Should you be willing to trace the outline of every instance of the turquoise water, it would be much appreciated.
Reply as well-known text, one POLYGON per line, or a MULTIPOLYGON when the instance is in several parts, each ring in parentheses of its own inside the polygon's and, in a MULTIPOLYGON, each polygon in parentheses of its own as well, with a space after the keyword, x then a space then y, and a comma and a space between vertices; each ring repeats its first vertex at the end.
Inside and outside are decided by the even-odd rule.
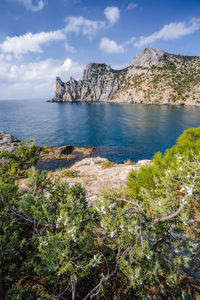
POLYGON ((24 141, 29 137, 34 137, 38 145, 46 145, 61 146, 66 144, 70 144, 76 146, 91 146, 97 148, 96 155, 100 155, 116 162, 121 163, 129 159, 135 161, 142 159, 151 159, 155 152, 160 151, 164 153, 166 149, 175 144, 177 138, 187 128, 200 126, 200 108, 192 107, 174 107, 154 105, 120 104, 83 104, 85 103, 70 104, 48 103, 40 101, 0 101, 0 131, 4 131, 24 141))

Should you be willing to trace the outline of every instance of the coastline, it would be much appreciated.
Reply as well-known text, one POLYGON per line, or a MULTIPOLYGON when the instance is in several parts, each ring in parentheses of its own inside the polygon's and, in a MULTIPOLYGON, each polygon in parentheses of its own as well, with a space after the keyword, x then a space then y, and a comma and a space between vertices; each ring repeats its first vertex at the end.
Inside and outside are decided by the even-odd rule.
POLYGON ((150 101, 148 102, 139 102, 115 101, 79 101, 81 100, 73 101, 65 101, 67 102, 61 101, 57 101, 47 100, 44 102, 51 103, 68 104, 68 103, 75 104, 112 104, 131 104, 152 105, 166 106, 189 107, 200 107, 200 103, 182 102, 164 102, 162 103, 150 101))

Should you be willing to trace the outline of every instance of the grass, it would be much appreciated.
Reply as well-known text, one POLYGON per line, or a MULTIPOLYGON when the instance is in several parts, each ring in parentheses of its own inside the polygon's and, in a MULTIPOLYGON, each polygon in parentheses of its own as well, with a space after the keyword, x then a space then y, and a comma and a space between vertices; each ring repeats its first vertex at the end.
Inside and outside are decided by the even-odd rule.
POLYGON ((115 163, 110 161, 107 161, 103 163, 102 162, 101 167, 102 169, 111 168, 115 165, 115 163))
POLYGON ((63 171, 63 175, 67 177, 74 178, 81 176, 80 175, 80 171, 67 169, 63 171))

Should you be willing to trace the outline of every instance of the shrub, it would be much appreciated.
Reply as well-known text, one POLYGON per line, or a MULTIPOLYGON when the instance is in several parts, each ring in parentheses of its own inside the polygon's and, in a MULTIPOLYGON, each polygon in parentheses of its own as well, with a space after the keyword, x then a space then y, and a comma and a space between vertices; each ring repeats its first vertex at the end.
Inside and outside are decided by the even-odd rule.
POLYGON ((198 299, 199 295, 198 286, 199 282, 192 277, 190 272, 193 254, 197 246, 199 234, 200 200, 200 147, 199 142, 200 128, 187 130, 178 140, 177 145, 168 150, 163 157, 160 152, 155 155, 152 165, 141 168, 139 172, 131 172, 128 181, 130 193, 124 190, 116 191, 109 190, 101 195, 98 202, 93 206, 88 206, 85 191, 79 184, 69 187, 67 183, 44 172, 40 174, 30 165, 37 160, 37 150, 33 144, 29 147, 21 145, 16 153, 0 152, 0 157, 3 161, 0 165, 0 251, 1 258, 0 277, 0 285, 3 299, 82 299, 86 300, 92 297, 99 299, 198 299), (23 177, 27 177, 27 194, 22 194, 19 189, 17 180, 23 177))

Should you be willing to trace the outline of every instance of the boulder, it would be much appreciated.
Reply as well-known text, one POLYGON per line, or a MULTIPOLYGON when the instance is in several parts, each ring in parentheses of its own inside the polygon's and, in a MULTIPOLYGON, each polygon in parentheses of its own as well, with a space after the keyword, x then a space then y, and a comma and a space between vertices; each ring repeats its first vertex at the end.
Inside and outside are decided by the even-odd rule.
POLYGON ((150 160, 139 160, 136 165, 141 167, 142 166, 149 165, 153 162, 150 160))
POLYGON ((74 149, 74 147, 70 145, 66 145, 61 147, 56 148, 56 150, 54 152, 56 156, 58 156, 67 155, 72 153, 74 149))
POLYGON ((11 135, 1 131, 0 134, 0 151, 3 150, 7 150, 13 152, 16 150, 20 142, 21 141, 17 139, 11 135))

